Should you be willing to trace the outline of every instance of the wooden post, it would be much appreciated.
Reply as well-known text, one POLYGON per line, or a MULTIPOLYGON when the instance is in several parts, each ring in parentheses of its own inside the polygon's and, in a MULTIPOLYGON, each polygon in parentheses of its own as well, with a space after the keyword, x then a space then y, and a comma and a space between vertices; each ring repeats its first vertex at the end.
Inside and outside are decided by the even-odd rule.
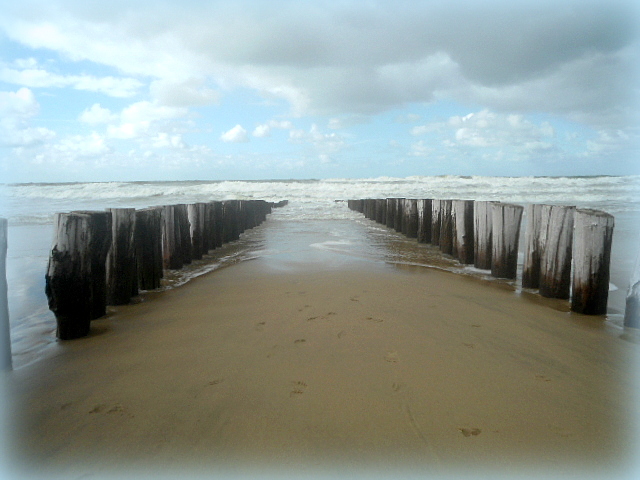
POLYGON ((474 264, 474 202, 471 200, 454 200, 452 203, 453 229, 453 253, 460 262, 464 264, 474 264))
POLYGON ((409 238, 417 238, 418 234, 418 218, 417 199, 404 199, 404 207, 403 211, 404 215, 403 226, 403 233, 409 238))
POLYGON ((5 218, 0 218, 0 358, 0 370, 7 371, 12 369, 12 361, 11 344, 10 327, 8 305, 8 287, 6 273, 6 261, 8 245, 7 239, 8 231, 8 222, 5 218))
POLYGON ((447 254, 452 254, 453 250, 453 229, 452 206, 452 200, 441 200, 441 216, 440 239, 439 244, 441 252, 447 254))
POLYGON ((640 328, 640 254, 637 259, 634 271, 631 277, 628 291, 626 299, 626 303, 624 319, 624 326, 631 328, 640 328))
POLYGON ((515 279, 517 275, 517 263, 518 245, 523 207, 518 205, 498 203, 492 205, 492 259, 491 272, 492 276, 499 278, 515 279))
POLYGON ((422 199, 417 201, 418 217, 418 222, 417 241, 420 243, 431 243, 432 215, 432 199, 422 199))
POLYGON ((89 250, 91 257, 91 320, 96 319, 106 315, 107 295, 106 260, 110 249, 112 240, 112 216, 110 212, 106 211, 77 211, 72 213, 84 214, 89 216, 89 250))
POLYGON ((191 259, 198 260, 202 258, 204 247, 204 228, 205 218, 204 203, 187 204, 187 214, 190 230, 191 259))
POLYGON ((214 235, 216 249, 222 247, 224 240, 224 220, 223 203, 219 201, 213 201, 214 217, 214 235))
POLYGON ((540 272, 539 291, 540 295, 550 298, 569 299, 570 295, 573 229, 575 207, 561 206, 551 206, 549 216, 545 245, 540 261, 540 272))
POLYGON ((162 215, 163 207, 153 207, 136 211, 135 243, 138 278, 138 285, 141 290, 152 290, 160 287, 163 274, 163 238, 162 215))
POLYGON ((380 224, 386 223, 386 199, 376 199, 376 222, 380 224))
POLYGON ((176 231, 180 238, 178 245, 183 264, 190 264, 192 259, 191 229, 188 216, 188 209, 186 204, 178 204, 174 206, 175 210, 176 231))
POLYGON ((404 198, 396 198, 395 204, 394 223, 393 229, 397 232, 402 232, 403 213, 404 207, 404 198))
POLYGON ((135 208, 112 208, 108 209, 112 217, 112 240, 106 263, 107 291, 107 305, 119 305, 128 304, 132 296, 138 295, 137 268, 135 252, 135 208))
POLYGON ((572 285, 571 310, 578 313, 593 315, 602 315, 606 313, 609 287, 610 267, 610 258, 614 224, 614 217, 604 212, 584 209, 576 209, 574 218, 573 269, 572 285))
POLYGON ((183 262, 180 244, 181 238, 176 228, 177 225, 175 215, 175 205, 162 206, 162 225, 163 231, 162 235, 163 253, 163 264, 165 269, 178 269, 183 266, 183 262))
POLYGON ((45 292, 47 296, 49 308, 55 315, 57 323, 56 336, 62 340, 74 339, 88 335, 90 330, 91 314, 91 253, 89 249, 90 241, 90 215, 75 213, 57 213, 54 218, 54 238, 45 279, 45 292))
POLYGON ((522 288, 538 289, 540 285, 540 272, 542 255, 545 249, 551 206, 539 204, 528 204, 525 209, 526 217, 524 255, 522 281, 522 288))
POLYGON ((435 246, 439 246, 440 242, 442 219, 442 201, 433 199, 432 202, 432 229, 431 244, 435 246))
POLYGON ((223 241, 226 243, 240 239, 239 238, 238 215, 238 200, 228 200, 223 202, 223 241))
POLYGON ((396 203, 396 198, 387 198, 386 200, 387 204, 386 209, 386 224, 387 228, 394 228, 395 223, 396 203))
POLYGON ((490 270, 492 257, 492 206, 493 202, 483 201, 476 201, 474 205, 474 267, 481 269, 490 270))

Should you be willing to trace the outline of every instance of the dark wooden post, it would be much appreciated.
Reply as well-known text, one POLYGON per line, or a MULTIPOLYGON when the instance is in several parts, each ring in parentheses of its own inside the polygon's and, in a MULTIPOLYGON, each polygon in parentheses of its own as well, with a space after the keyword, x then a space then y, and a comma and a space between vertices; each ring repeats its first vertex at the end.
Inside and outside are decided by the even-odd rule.
POLYGON ((135 252, 135 208, 114 208, 108 209, 112 217, 112 240, 106 263, 107 291, 107 305, 120 305, 129 303, 131 297, 138 294, 137 275, 137 268, 135 252))
POLYGON ((517 259, 520 230, 523 207, 518 205, 499 203, 492 205, 492 261, 491 272, 492 276, 499 278, 515 279, 517 275, 517 259))
POLYGON ((453 250, 453 229, 452 206, 452 200, 441 200, 441 216, 440 239, 439 245, 442 253, 448 254, 452 254, 453 250))
POLYGON ((483 201, 476 201, 474 205, 474 267, 481 269, 490 270, 492 257, 492 206, 493 202, 483 201))
POLYGON ((11 344, 10 327, 8 307, 8 287, 6 273, 6 261, 8 245, 7 239, 8 231, 8 223, 6 219, 0 217, 0 358, 0 370, 7 371, 12 369, 12 361, 11 344))
POLYGON ((610 267, 610 258, 614 224, 614 217, 604 212, 584 209, 576 209, 574 217, 573 271, 572 284, 571 310, 578 313, 593 315, 602 315, 606 313, 609 287, 610 267))
POLYGON ((542 255, 545 249, 551 206, 539 204, 528 204, 525 209, 526 215, 524 254, 522 281, 522 288, 538 289, 540 285, 540 272, 542 255))
POLYGON ((432 232, 431 241, 432 245, 436 246, 440 246, 440 242, 442 219, 442 201, 433 199, 432 202, 432 232))
POLYGON ((187 215, 190 228, 191 259, 198 260, 202 258, 204 247, 204 228, 205 218, 204 203, 187 204, 187 215))
POLYGON ((106 315, 107 295, 107 288, 106 265, 107 256, 111 246, 112 238, 112 214, 108 211, 77 211, 72 213, 84 214, 89 216, 89 238, 90 243, 88 247, 91 257, 91 320, 96 319, 106 315))
POLYGON ((640 255, 636 262, 635 269, 630 280, 629 288, 627 293, 624 320, 624 326, 632 328, 640 328, 640 255))
POLYGON ((50 310, 55 314, 57 325, 56 335, 61 341, 85 336, 90 332, 91 312, 91 253, 89 249, 90 241, 90 216, 85 214, 71 213, 57 213, 54 218, 54 239, 45 279, 46 284, 45 289, 50 310))
POLYGON ((162 206, 162 225, 163 231, 162 235, 163 253, 163 264, 165 269, 180 269, 183 265, 182 251, 180 245, 181 237, 177 229, 177 225, 175 211, 176 213, 175 205, 162 206))
POLYGON ((471 200, 453 200, 452 205, 453 229, 453 246, 452 253, 463 264, 474 264, 474 202, 471 200))
POLYGON ((422 199, 417 201, 418 215, 418 224, 417 241, 421 243, 431 243, 432 215, 432 199, 422 199))
POLYGON ((396 232, 402 232, 403 213, 404 207, 404 198, 396 198, 395 204, 394 223, 394 227, 393 227, 396 232))
POLYGON ((213 201, 214 219, 214 235, 216 249, 222 247, 224 240, 224 218, 223 203, 220 201, 213 201))
POLYGON ((163 246, 162 207, 153 207, 136 211, 136 222, 135 235, 136 257, 138 273, 138 285, 141 290, 152 290, 160 287, 163 274, 163 246))
POLYGON ((386 225, 389 229, 394 228, 395 224, 396 202, 396 198, 386 198, 387 205, 386 210, 386 225))
POLYGON ((186 204, 178 204, 174 206, 175 208, 176 231, 180 238, 178 245, 183 264, 190 264, 192 259, 191 229, 188 216, 188 209, 186 204))
POLYGON ((376 202, 376 222, 380 224, 382 224, 386 223, 386 199, 377 199, 376 202))
POLYGON ((570 296, 573 229, 575 207, 559 206, 551 206, 549 216, 545 245, 540 261, 540 274, 539 291, 540 295, 550 298, 569 299, 570 296))
POLYGON ((238 200, 228 200, 223 202, 223 241, 226 243, 240 239, 239 238, 238 215, 238 200))
POLYGON ((405 199, 404 210, 404 216, 406 224, 405 228, 403 229, 403 233, 409 238, 417 238, 418 234, 418 216, 417 199, 405 199))

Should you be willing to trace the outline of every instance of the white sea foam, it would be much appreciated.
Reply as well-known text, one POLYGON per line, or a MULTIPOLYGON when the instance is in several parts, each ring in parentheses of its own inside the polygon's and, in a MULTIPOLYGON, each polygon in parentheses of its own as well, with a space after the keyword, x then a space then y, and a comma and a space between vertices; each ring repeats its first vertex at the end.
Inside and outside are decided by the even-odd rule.
POLYGON ((520 203, 538 203, 569 204, 581 207, 597 208, 613 213, 640 210, 640 176, 609 177, 522 177, 438 176, 422 177, 417 176, 404 178, 385 177, 360 179, 245 181, 136 182, 73 183, 65 184, 26 184, 4 185, 0 187, 0 195, 6 199, 0 207, 0 215, 8 217, 12 223, 32 223, 51 222, 54 212, 88 208, 99 209, 107 207, 135 207, 229 199, 264 199, 270 201, 289 199, 293 207, 287 211, 288 215, 326 218, 334 214, 342 215, 343 209, 333 203, 353 198, 377 198, 396 197, 419 198, 462 198, 520 203))

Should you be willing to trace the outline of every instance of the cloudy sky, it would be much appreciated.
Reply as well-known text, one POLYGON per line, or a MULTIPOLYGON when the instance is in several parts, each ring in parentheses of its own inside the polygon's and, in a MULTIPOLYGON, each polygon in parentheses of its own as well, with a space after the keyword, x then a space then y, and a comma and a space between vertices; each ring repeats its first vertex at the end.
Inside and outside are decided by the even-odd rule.
POLYGON ((640 174, 638 115, 639 11, 634 1, 462 1, 286 0, 176 1, 0 0, 0 182, 59 181, 316 178, 430 175, 557 175, 640 174))

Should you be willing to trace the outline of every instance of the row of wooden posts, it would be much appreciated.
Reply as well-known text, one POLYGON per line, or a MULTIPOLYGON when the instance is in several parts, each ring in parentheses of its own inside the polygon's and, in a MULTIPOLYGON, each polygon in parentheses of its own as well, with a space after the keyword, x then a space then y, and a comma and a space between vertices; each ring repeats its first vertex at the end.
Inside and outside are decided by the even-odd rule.
POLYGON ((273 207, 285 205, 286 201, 275 204, 261 200, 230 200, 154 207, 137 210, 133 208, 111 208, 104 211, 80 211, 56 214, 54 222, 54 239, 46 275, 46 290, 49 306, 56 316, 58 339, 78 338, 89 334, 91 320, 104 316, 108 305, 125 305, 142 290, 159 289, 164 269, 179 269, 224 244, 238 239, 241 233, 262 223, 273 207))
MULTIPOLYGON (((570 299, 572 311, 592 315, 606 314, 609 286, 610 257, 614 224, 614 217, 604 212, 563 206, 533 204, 526 207, 526 217, 522 287, 539 290, 540 295, 551 298, 570 299)), ((524 206, 505 203, 484 201, 388 198, 349 200, 348 207, 363 214, 367 217, 422 243, 429 243, 440 248, 441 252, 451 255, 462 263, 491 271, 491 275, 498 278, 516 279, 517 275, 519 239, 524 206)))

